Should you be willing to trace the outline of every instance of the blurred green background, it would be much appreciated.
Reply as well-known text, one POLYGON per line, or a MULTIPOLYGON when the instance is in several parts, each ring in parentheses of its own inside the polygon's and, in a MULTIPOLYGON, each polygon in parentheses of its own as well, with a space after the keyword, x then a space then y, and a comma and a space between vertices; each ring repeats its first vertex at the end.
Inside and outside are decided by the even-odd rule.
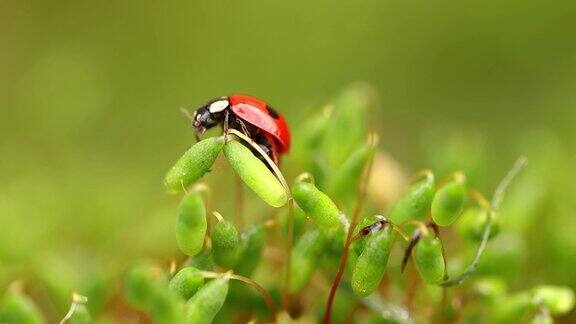
MULTIPOLYGON (((194 142, 192 129, 178 108, 184 106, 192 109, 210 98, 234 92, 250 93, 265 99, 285 114, 294 131, 323 102, 355 80, 372 82, 380 96, 372 121, 381 135, 381 146, 410 173, 428 165, 441 174, 452 168, 463 168, 487 196, 518 155, 527 155, 531 164, 508 201, 509 226, 505 230, 519 233, 523 258, 509 270, 519 286, 541 282, 576 286, 576 241, 574 147, 576 112, 576 3, 569 1, 339 1, 162 1, 2 1, 0 6, 0 287, 19 277, 50 276, 50 272, 70 273, 70 278, 87 271, 123 271, 131 261, 143 257, 167 258, 177 251, 173 231, 177 198, 164 193, 162 176, 181 153, 194 142), (514 276, 522 268, 523 276, 514 276)), ((207 180, 218 184, 217 200, 224 212, 232 209, 233 185, 228 168, 222 165, 207 180)))

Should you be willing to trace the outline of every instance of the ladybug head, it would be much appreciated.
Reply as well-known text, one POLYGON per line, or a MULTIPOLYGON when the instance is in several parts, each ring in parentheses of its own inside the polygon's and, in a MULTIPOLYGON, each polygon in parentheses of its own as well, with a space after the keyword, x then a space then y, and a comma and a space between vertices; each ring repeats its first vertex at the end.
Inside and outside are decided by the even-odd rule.
POLYGON ((202 135, 206 130, 211 128, 221 123, 224 119, 224 114, 225 110, 229 107, 229 101, 225 98, 221 98, 212 101, 196 110, 193 116, 192 122, 198 134, 202 135))

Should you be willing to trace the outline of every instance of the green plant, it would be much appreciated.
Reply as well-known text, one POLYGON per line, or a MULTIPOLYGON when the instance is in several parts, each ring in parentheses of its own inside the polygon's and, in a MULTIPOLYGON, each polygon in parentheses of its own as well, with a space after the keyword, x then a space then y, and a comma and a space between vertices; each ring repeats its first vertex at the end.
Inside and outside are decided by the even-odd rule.
MULTIPOLYGON (((247 135, 232 128, 225 134, 203 139, 192 146, 166 175, 165 184, 171 193, 184 192, 176 212, 176 242, 181 252, 167 265, 156 260, 135 264, 126 274, 123 294, 130 307, 141 316, 149 316, 157 323, 205 323, 227 321, 276 321, 282 323, 314 321, 333 322, 389 322, 432 321, 453 322, 481 317, 487 321, 505 323, 532 320, 536 323, 551 322, 553 316, 563 316, 575 306, 573 292, 566 287, 542 286, 511 292, 498 273, 482 270, 479 266, 498 266, 502 259, 491 261, 484 254, 487 245, 500 235, 500 206, 510 183, 527 162, 521 157, 497 187, 490 201, 475 189, 462 170, 447 174, 439 181, 431 169, 417 172, 392 205, 383 208, 369 196, 375 189, 367 186, 379 165, 373 162, 380 152, 377 135, 365 127, 366 115, 374 101, 374 92, 367 85, 357 85, 345 90, 306 121, 296 137, 291 169, 300 172, 289 186, 284 174, 247 135), (212 167, 221 153, 236 176, 269 208, 244 210, 242 187, 237 186, 236 215, 226 218, 212 208, 224 209, 223 198, 212 196, 209 184, 197 183, 212 167)), ((42 323, 42 317, 22 292, 9 291, 0 307, 0 318, 26 318, 29 323, 42 323)), ((90 314, 84 304, 75 300, 66 321, 89 321, 90 314)))

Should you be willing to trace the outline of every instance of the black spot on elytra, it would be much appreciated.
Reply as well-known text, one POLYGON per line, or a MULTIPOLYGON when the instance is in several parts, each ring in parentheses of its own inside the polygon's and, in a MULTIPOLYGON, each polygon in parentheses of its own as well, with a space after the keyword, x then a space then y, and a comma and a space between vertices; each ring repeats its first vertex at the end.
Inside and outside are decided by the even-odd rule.
POLYGON ((278 119, 279 117, 279 116, 278 112, 274 110, 271 106, 267 105, 267 108, 268 112, 272 118, 273 117, 274 119, 278 119))

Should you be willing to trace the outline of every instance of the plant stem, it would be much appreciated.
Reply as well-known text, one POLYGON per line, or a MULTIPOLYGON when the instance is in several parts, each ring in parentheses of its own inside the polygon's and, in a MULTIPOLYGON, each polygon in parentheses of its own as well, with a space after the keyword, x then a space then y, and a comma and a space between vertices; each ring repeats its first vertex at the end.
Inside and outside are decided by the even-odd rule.
MULTIPOLYGON (((371 153, 364 167, 361 180, 358 184, 356 204, 346 239, 337 274, 332 285, 328 298, 327 304, 323 319, 323 323, 326 324, 330 323, 331 313, 332 308, 336 292, 343 276, 349 253, 349 249, 351 244, 354 230, 358 223, 360 214, 363 206, 366 195, 366 189, 372 168, 373 158, 374 154, 371 153)), ((368 137, 370 142, 375 147, 377 143, 377 139, 376 135, 372 134, 368 137)))
POLYGON ((526 164, 528 160, 523 156, 517 159, 517 160, 497 187, 491 202, 490 210, 487 217, 484 225, 482 239, 478 247, 474 258, 472 262, 463 273, 451 279, 446 280, 439 285, 446 287, 458 285, 465 281, 466 279, 476 271, 480 258, 486 246, 490 236, 492 224, 492 220, 496 215, 500 207, 505 191, 508 187, 513 179, 526 164))
POLYGON ((286 274, 284 284, 282 291, 282 306, 284 310, 288 311, 289 301, 289 292, 288 294, 291 278, 290 274, 291 264, 291 252, 293 247, 294 225, 294 200, 291 198, 289 198, 288 205, 289 210, 288 219, 288 230, 287 245, 286 270, 286 274))

